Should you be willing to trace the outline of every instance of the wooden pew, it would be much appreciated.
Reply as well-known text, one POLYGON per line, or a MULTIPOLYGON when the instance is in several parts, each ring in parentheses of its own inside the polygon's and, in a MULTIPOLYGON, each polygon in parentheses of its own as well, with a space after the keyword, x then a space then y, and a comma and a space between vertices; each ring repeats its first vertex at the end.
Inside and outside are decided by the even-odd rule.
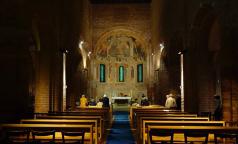
POLYGON ((78 111, 60 112, 56 112, 46 113, 35 113, 35 116, 33 117, 38 118, 44 116, 100 116, 102 118, 105 125, 104 126, 110 122, 111 118, 110 119, 109 109, 107 108, 104 109, 104 108, 91 109, 87 108, 82 108, 82 110, 80 112, 78 111))
POLYGON ((38 116, 34 118, 39 119, 58 119, 73 120, 97 120, 97 122, 99 129, 99 137, 101 140, 102 136, 103 132, 104 134, 104 121, 101 116, 54 116, 42 115, 38 115, 38 116))
POLYGON ((168 113, 172 112, 176 113, 174 112, 179 113, 185 113, 187 112, 182 112, 179 110, 173 110, 166 108, 163 107, 159 108, 146 108, 142 107, 144 108, 131 108, 130 113, 130 118, 133 123, 134 119, 134 118, 137 113, 141 112, 143 113, 148 112, 152 113, 155 112, 168 113))
POLYGON ((225 126, 225 122, 223 121, 196 121, 196 118, 194 119, 195 121, 169 121, 153 120, 144 120, 143 122, 143 126, 142 130, 140 134, 140 138, 139 140, 143 139, 143 144, 147 143, 146 142, 146 139, 145 139, 148 134, 148 126, 225 126))
POLYGON ((209 121, 209 120, 208 116, 207 118, 203 117, 195 117, 197 116, 191 117, 193 116, 189 117, 184 117, 181 115, 175 115, 171 117, 171 115, 169 116, 165 116, 167 115, 163 116, 163 115, 158 116, 154 115, 156 116, 143 116, 142 114, 141 118, 140 116, 137 124, 137 135, 140 136, 138 135, 143 133, 142 132, 141 130, 143 129, 143 122, 146 120, 161 121, 209 121))
POLYGON ((64 119, 22 119, 20 122, 24 124, 67 124, 84 125, 91 125, 91 124, 93 125, 93 129, 95 133, 95 143, 98 143, 98 139, 100 135, 98 135, 98 131, 99 129, 98 125, 97 120, 74 120, 66 119, 68 120, 64 119))
POLYGON ((188 114, 180 113, 174 112, 176 113, 172 112, 168 113, 161 112, 163 113, 159 112, 155 112, 157 113, 137 113, 137 115, 135 117, 134 123, 132 123, 134 127, 142 126, 141 125, 141 123, 140 118, 143 117, 189 117, 187 118, 192 117, 197 117, 197 115, 195 114, 188 114))
MULTIPOLYGON (((237 134, 238 132, 238 127, 233 127, 215 126, 150 126, 149 124, 148 129, 148 131, 157 131, 170 132, 172 129, 175 134, 184 134, 184 132, 198 132, 203 133, 201 132, 208 133, 209 133, 209 137, 210 139, 214 138, 214 133, 222 133, 233 134, 237 134)), ((149 134, 147 138, 149 141, 149 134)), ((150 141, 147 142, 150 144, 150 141)))
POLYGON ((58 112, 51 112, 47 114, 50 115, 56 115, 60 116, 58 115, 65 116, 63 115, 70 116, 78 116, 82 115, 93 116, 103 116, 101 117, 105 120, 104 121, 110 120, 111 116, 110 108, 106 108, 92 107, 86 107, 84 108, 78 108, 74 111, 58 112))
POLYGON ((135 106, 131 106, 130 109, 130 118, 131 120, 133 113, 134 115, 134 111, 139 110, 145 110, 143 109, 150 110, 157 109, 164 110, 168 110, 168 108, 163 107, 165 106, 155 105, 152 105, 148 106, 138 106, 140 107, 135 106))
POLYGON ((176 110, 174 111, 175 110, 167 111, 161 110, 163 111, 159 110, 150 110, 152 111, 149 110, 147 111, 135 111, 132 119, 131 120, 132 123, 136 123, 137 117, 138 115, 143 114, 152 115, 167 114, 189 114, 185 112, 181 112, 176 110))
POLYGON ((88 135, 86 135, 85 140, 89 140, 89 143, 92 144, 93 144, 93 125, 83 125, 65 124, 3 124, 2 126, 4 130, 4 131, 11 130, 22 130, 39 131, 46 131, 55 130, 56 132, 67 131, 76 131, 83 130, 88 133, 90 134, 88 135))

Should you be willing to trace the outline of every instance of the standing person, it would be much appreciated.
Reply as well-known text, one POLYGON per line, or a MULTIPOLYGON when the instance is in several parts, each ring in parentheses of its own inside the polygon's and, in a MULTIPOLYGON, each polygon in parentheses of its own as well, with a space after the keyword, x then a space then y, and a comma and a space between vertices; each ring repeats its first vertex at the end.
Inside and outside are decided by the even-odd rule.
POLYGON ((80 107, 82 107, 82 108, 87 106, 88 101, 87 100, 87 99, 84 94, 83 94, 80 99, 80 107))
POLYGON ((222 119, 222 104, 220 95, 214 95, 215 103, 214 119, 214 120, 218 120, 218 121, 222 119))
POLYGON ((109 100, 109 99, 106 94, 104 94, 103 99, 103 107, 110 107, 109 100))
POLYGON ((181 95, 177 94, 176 97, 177 110, 181 110, 181 95))
POLYGON ((176 101, 172 92, 170 94, 166 95, 167 100, 166 98, 165 108, 166 107, 167 108, 176 109, 177 106, 176 101))

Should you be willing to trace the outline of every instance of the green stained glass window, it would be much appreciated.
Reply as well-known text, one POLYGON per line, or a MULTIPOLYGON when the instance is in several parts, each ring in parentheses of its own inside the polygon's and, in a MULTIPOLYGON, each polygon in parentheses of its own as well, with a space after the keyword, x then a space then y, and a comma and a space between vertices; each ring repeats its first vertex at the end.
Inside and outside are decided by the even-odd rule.
POLYGON ((100 64, 100 82, 105 82, 106 81, 105 78, 105 64, 100 64))
POLYGON ((143 64, 138 64, 137 67, 137 81, 139 82, 143 82, 143 64))
POLYGON ((124 82, 124 66, 119 66, 119 82, 124 82))

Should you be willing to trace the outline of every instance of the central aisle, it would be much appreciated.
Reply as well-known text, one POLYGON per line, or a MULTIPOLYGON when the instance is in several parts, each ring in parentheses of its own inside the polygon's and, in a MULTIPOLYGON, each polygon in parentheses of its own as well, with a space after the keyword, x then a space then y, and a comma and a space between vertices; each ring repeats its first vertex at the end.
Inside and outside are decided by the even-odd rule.
POLYGON ((131 131, 129 117, 129 113, 126 111, 116 111, 114 112, 113 113, 113 121, 111 129, 107 138, 106 144, 134 144, 136 143, 133 136, 131 131))

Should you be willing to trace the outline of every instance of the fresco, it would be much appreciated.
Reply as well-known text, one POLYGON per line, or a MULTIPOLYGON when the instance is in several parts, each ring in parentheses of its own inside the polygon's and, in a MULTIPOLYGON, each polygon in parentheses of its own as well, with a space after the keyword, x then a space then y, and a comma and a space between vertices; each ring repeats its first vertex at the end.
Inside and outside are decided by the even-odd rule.
POLYGON ((106 58, 107 57, 131 57, 131 56, 136 59, 145 60, 145 53, 141 45, 134 37, 120 34, 118 35, 112 35, 107 38, 102 44, 101 42, 100 48, 97 53, 98 56, 106 58))

